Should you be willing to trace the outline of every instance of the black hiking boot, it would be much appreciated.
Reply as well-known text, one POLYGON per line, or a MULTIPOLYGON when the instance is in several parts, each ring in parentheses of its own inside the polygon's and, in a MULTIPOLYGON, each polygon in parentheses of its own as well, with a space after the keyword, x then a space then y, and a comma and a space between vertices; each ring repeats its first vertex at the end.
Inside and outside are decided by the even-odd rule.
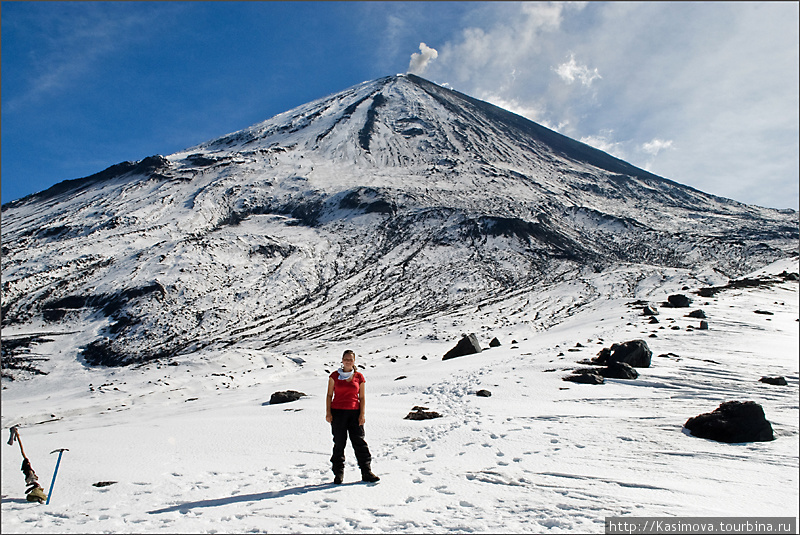
POLYGON ((342 484, 343 482, 343 473, 336 473, 334 479, 334 484, 342 484))
POLYGON ((371 472, 372 471, 368 469, 363 471, 362 472, 362 481, 365 482, 369 482, 371 483, 379 481, 380 479, 378 476, 371 472))

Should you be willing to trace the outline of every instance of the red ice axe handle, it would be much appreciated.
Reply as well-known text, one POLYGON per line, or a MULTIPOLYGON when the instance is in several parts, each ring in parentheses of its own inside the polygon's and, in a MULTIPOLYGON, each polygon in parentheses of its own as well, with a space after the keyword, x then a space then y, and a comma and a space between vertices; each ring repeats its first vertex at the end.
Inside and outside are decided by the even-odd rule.
POLYGON ((51 453, 59 452, 57 463, 54 472, 53 477, 48 495, 47 500, 45 505, 48 505, 51 498, 52 492, 54 485, 58 469, 60 463, 61 457, 64 451, 70 451, 63 447, 62 449, 53 450, 51 453))

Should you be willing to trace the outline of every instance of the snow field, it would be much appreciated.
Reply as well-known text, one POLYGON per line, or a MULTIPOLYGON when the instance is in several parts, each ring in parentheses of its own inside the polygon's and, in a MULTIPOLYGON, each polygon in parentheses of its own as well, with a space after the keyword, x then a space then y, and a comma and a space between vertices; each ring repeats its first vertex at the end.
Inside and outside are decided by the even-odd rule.
MULTIPOLYGON (((651 326, 625 298, 602 299, 569 310, 571 315, 544 331, 518 313, 496 328, 464 315, 408 326, 358 340, 296 343, 268 352, 255 342, 225 349, 209 347, 173 366, 152 364, 124 369, 90 369, 68 359, 52 359, 50 374, 27 382, 4 383, 3 428, 19 422, 24 447, 47 492, 55 463, 51 450, 66 446, 50 506, 26 503, 17 447, 2 446, 2 533, 261 532, 603 532, 605 516, 798 516, 798 283, 786 282, 767 288, 727 290, 710 299, 697 298, 690 309, 659 308, 659 324, 651 326), (347 347, 355 349, 367 382, 367 437, 381 483, 362 485, 350 447, 344 485, 332 486, 329 460, 332 438, 323 414, 326 379, 347 347), (768 443, 724 444, 693 437, 681 430, 685 420, 735 399, 761 403, 778 439, 768 443), (608 379, 604 385, 579 385, 561 379, 604 347, 636 338, 645 339, 653 352, 653 364, 632 381, 608 379), (477 332, 484 348, 494 333, 503 345, 475 355, 440 361, 457 339, 430 336, 450 323, 450 332, 477 332), (308 396, 289 404, 266 405, 272 392, 288 389, 304 391, 308 396), (441 413, 444 417, 420 422, 402 419, 417 404, 441 413), (689 330, 700 322, 684 315, 697 307, 707 312, 709 331, 689 330), (757 382, 762 375, 784 375, 790 386, 778 387, 757 382), (91 486, 99 481, 117 481, 106 488, 91 486), (475 396, 478 389, 490 390, 491 398, 475 396)), ((684 280, 674 279, 660 292, 656 281, 642 291, 657 307, 684 280)), ((568 307, 573 289, 535 296, 542 311, 546 302, 568 307)), ((496 312, 519 305, 497 303, 496 312)))

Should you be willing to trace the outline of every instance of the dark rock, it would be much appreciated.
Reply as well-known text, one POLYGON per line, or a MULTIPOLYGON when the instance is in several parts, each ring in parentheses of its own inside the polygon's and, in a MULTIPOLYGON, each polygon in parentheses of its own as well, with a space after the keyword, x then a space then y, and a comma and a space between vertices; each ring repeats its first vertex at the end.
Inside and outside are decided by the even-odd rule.
POLYGON ((752 401, 731 401, 723 403, 711 413, 705 413, 689 419, 684 425, 694 436, 729 443, 736 443, 775 440, 770 422, 766 420, 763 408, 758 404, 752 401))
POLYGON ((427 411, 427 407, 414 406, 412 409, 404 419, 415 420, 425 420, 437 418, 443 416, 437 412, 433 411, 427 411))
POLYGON ((614 362, 604 368, 599 368, 597 371, 600 375, 606 378, 627 379, 634 379, 638 378, 639 374, 631 365, 623 362, 614 362))
POLYGON ((645 306, 643 310, 643 315, 648 316, 654 316, 659 314, 659 313, 656 307, 646 306, 645 306))
POLYGON ((768 384, 780 386, 784 386, 788 385, 786 379, 782 376, 764 376, 758 381, 768 384))
POLYGON ((704 312, 704 311, 699 309, 691 312, 686 316, 688 317, 701 319, 705 319, 707 317, 704 312))
POLYGON ((692 301, 691 299, 686 296, 682 294, 675 294, 669 296, 667 302, 663 305, 672 308, 682 308, 689 307, 692 301))
POLYGON ((651 361, 652 353, 644 340, 634 340, 619 344, 614 344, 609 348, 603 348, 592 362, 599 365, 610 365, 616 362, 626 363, 633 367, 650 367, 651 361))
POLYGON ((296 401, 302 397, 306 396, 306 394, 301 392, 290 390, 285 391, 281 391, 273 393, 270 399, 269 405, 271 405, 284 403, 296 401))
POLYGON ((709 329, 709 325, 707 321, 704 320, 700 322, 700 326, 699 329, 702 330, 707 330, 709 329))
POLYGON ((706 287, 702 288, 696 292, 699 296, 704 297, 714 297, 716 293, 720 292, 719 288, 715 287, 706 287))
POLYGON ((491 395, 492 395, 490 391, 483 389, 476 391, 476 395, 480 397, 491 397, 491 395))
POLYGON ((112 485, 118 482, 114 481, 101 481, 96 483, 95 483, 91 486, 98 487, 104 487, 112 485))
POLYGON ((600 365, 605 365, 607 364, 612 351, 616 344, 611 346, 613 348, 604 348, 599 351, 596 357, 592 359, 591 364, 600 365))
POLYGON ((753 311, 757 314, 766 315, 773 315, 775 314, 769 311, 759 310, 755 310, 757 311, 753 311))
POLYGON ((584 384, 604 384, 604 378, 595 371, 588 371, 582 370, 586 373, 574 373, 573 375, 567 376, 562 379, 565 381, 569 381, 584 384))
POLYGON ((653 316, 648 323, 651 324, 656 324, 660 323, 658 319, 653 316))
POLYGON ((465 333, 455 347, 450 350, 443 356, 442 360, 446 360, 462 356, 479 353, 483 350, 482 349, 475 334, 466 335, 465 333))
POLYGON ((492 339, 489 344, 490 347, 497 347, 501 346, 501 344, 499 340, 496 337, 492 339))

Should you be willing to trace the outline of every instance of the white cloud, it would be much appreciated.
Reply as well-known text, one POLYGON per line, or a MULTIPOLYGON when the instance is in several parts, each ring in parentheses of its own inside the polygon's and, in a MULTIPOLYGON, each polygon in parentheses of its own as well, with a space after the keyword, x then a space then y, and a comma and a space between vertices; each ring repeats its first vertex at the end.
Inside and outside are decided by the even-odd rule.
POLYGON ((565 81, 569 84, 578 81, 585 86, 590 86, 594 80, 601 78, 597 68, 591 70, 585 65, 580 65, 576 62, 574 54, 571 54, 569 61, 559 65, 554 68, 555 72, 565 81))
POLYGON ((641 149, 645 152, 654 156, 663 150, 671 149, 673 144, 673 140, 663 140, 656 138, 652 140, 641 145, 641 149))
POLYGON ((419 46, 420 53, 412 53, 408 69, 408 73, 420 75, 424 73, 430 62, 438 57, 438 52, 436 49, 429 47, 422 41, 419 46))
POLYGON ((469 24, 452 38, 441 41, 439 58, 429 70, 432 78, 457 85, 460 90, 546 125, 559 125, 558 131, 668 178, 720 196, 773 207, 797 207, 799 201, 797 177, 800 173, 797 156, 800 134, 797 121, 800 72, 800 29, 797 3, 640 3, 620 2, 576 4, 537 3, 501 4, 495 9, 481 4, 469 24))

